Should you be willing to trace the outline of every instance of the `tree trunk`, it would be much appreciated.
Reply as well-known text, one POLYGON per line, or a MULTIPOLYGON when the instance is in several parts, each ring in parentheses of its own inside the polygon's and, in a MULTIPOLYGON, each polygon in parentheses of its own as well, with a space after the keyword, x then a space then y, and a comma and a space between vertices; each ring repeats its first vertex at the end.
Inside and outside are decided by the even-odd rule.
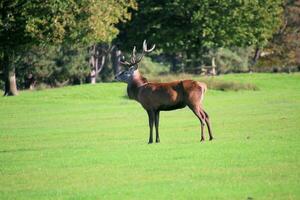
POLYGON ((258 60, 260 56, 260 51, 261 53, 260 48, 257 47, 255 50, 255 53, 252 60, 252 64, 250 68, 249 69, 250 72, 254 71, 252 69, 252 68, 256 63, 258 60))
POLYGON ((112 57, 111 55, 113 68, 114 75, 118 74, 120 72, 120 68, 121 54, 122 53, 121 50, 119 50, 115 47, 113 51, 112 52, 112 57))
POLYGON ((91 68, 90 77, 90 82, 91 84, 95 84, 98 78, 100 73, 103 69, 106 63, 106 60, 109 55, 111 48, 107 47, 107 51, 106 48, 107 44, 96 44, 92 46, 91 51, 91 55, 89 63, 91 68))
POLYGON ((8 52, 4 52, 3 60, 4 76, 5 87, 4 96, 13 96, 18 95, 17 87, 16 82, 15 69, 10 58, 10 56, 8 52))
POLYGON ((97 53, 96 50, 96 44, 92 46, 91 54, 92 54, 90 58, 90 61, 89 62, 91 67, 90 78, 90 82, 91 84, 95 84, 96 82, 97 74, 96 74, 98 62, 96 54, 97 53))
POLYGON ((216 57, 212 56, 211 66, 212 64, 211 68, 212 67, 211 71, 211 75, 215 76, 216 74, 216 69, 215 58, 216 57))
POLYGON ((171 53, 170 59, 171 63, 171 67, 170 71, 173 72, 177 73, 180 69, 180 55, 179 57, 178 53, 173 53, 172 55, 171 53))
POLYGON ((192 68, 191 67, 192 62, 191 59, 191 54, 188 50, 186 53, 186 67, 185 65, 186 69, 192 68))
POLYGON ((253 64, 255 64, 256 63, 260 56, 260 49, 258 48, 256 48, 254 57, 253 58, 253 64))
POLYGON ((96 75, 96 71, 93 69, 92 68, 90 75, 90 83, 92 84, 96 84, 96 77, 97 79, 96 75))
POLYGON ((26 77, 24 81, 25 90, 26 89, 33 90, 35 86, 36 82, 35 78, 34 78, 33 74, 29 73, 26 77))

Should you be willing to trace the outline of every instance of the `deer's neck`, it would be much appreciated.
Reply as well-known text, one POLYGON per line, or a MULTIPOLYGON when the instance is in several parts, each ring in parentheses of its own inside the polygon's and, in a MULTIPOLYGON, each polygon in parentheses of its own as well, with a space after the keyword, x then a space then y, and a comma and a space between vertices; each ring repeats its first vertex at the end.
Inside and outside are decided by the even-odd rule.
POLYGON ((130 99, 134 99, 137 100, 139 91, 142 87, 143 86, 148 83, 147 79, 141 75, 138 71, 137 69, 134 73, 132 80, 128 83, 127 89, 127 93, 130 99))

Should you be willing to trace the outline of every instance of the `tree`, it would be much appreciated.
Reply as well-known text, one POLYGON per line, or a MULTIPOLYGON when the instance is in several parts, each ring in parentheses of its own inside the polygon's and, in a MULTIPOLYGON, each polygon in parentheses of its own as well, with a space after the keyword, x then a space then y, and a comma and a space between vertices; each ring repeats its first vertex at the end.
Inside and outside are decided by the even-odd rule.
POLYGON ((135 8, 135 0, 80 0, 76 1, 68 0, 64 1, 50 0, 34 0, 30 1, 24 0, 2 0, 0 3, 0 9, 1 13, 0 20, 0 52, 1 64, 5 85, 5 91, 4 95, 17 95, 15 71, 13 64, 14 57, 21 50, 28 48, 32 46, 41 44, 46 45, 53 44, 68 43, 72 44, 79 43, 90 45, 96 42, 106 42, 110 41, 117 35, 118 31, 114 25, 119 22, 128 20, 131 14, 126 10, 129 8, 135 8))
POLYGON ((90 83, 95 84, 98 77, 104 66, 108 61, 109 54, 111 53, 114 47, 115 46, 110 46, 107 44, 103 43, 93 44, 92 46, 89 51, 90 51, 90 58, 89 63, 91 67, 90 78, 90 83))
POLYGON ((88 61, 89 55, 86 46, 62 44, 61 45, 43 46, 33 46, 29 49, 25 51, 19 52, 19 56, 15 59, 13 64, 16 66, 16 75, 18 78, 17 82, 19 87, 28 89, 29 88, 33 88, 35 84, 39 84, 43 83, 49 86, 61 86, 67 84, 79 84, 85 82, 90 72, 90 66, 88 65, 88 61))
POLYGON ((283 20, 284 22, 282 26, 279 31, 275 33, 273 38, 267 47, 267 51, 272 52, 262 60, 270 61, 266 63, 269 63, 282 66, 300 66, 300 2, 296 0, 286 0, 284 4, 284 13, 283 20))
POLYGON ((133 11, 133 16, 131 22, 121 25, 121 32, 119 39, 132 45, 141 43, 143 39, 147 38, 147 40, 157 44, 163 51, 176 57, 181 54, 187 60, 197 64, 197 60, 201 60, 201 56, 210 50, 222 47, 237 47, 256 46, 258 47, 265 46, 272 35, 279 27, 281 23, 282 5, 282 0, 271 0, 245 1, 235 0, 231 1, 223 0, 168 0, 162 1, 140 0, 137 1, 139 6, 137 11, 133 11))

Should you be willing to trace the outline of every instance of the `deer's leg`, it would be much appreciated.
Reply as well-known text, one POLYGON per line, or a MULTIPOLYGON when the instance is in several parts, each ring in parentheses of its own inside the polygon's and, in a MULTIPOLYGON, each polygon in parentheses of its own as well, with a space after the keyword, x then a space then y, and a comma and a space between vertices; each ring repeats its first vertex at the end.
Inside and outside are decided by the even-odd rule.
POLYGON ((204 141, 205 140, 204 133, 204 129, 205 115, 202 111, 201 113, 201 110, 199 106, 189 106, 189 107, 197 117, 199 119, 201 126, 201 141, 204 141))
POLYGON ((212 140, 213 138, 212 131, 211 130, 209 117, 207 113, 203 110, 203 111, 205 115, 205 122, 206 122, 209 134, 209 140, 212 140))
POLYGON ((149 140, 148 144, 154 143, 153 142, 153 129, 154 115, 154 111, 150 110, 147 110, 149 121, 149 125, 150 131, 149 140))
POLYGON ((155 122, 156 136, 156 143, 159 143, 160 142, 159 135, 159 111, 155 111, 155 122))
POLYGON ((201 125, 201 141, 204 141, 205 140, 204 131, 204 126, 205 124, 204 123, 205 119, 201 112, 200 113, 199 111, 200 115, 197 115, 200 121, 201 125))

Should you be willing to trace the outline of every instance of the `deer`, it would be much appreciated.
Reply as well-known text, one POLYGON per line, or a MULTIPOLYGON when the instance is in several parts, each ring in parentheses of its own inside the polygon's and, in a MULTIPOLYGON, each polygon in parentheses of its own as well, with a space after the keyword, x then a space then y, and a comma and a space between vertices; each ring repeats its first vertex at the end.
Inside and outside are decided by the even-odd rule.
POLYGON ((162 83, 154 82, 149 82, 139 71, 139 64, 146 53, 152 52, 155 48, 155 43, 149 50, 147 46, 146 40, 143 41, 143 50, 139 57, 136 54, 136 47, 133 48, 130 61, 126 61, 124 58, 119 63, 126 68, 115 76, 116 81, 127 83, 127 93, 129 98, 139 102, 146 111, 148 115, 150 132, 148 144, 153 143, 153 122, 155 125, 156 139, 156 143, 160 143, 159 132, 159 121, 160 111, 169 111, 183 108, 188 106, 199 120, 201 128, 201 137, 200 142, 205 141, 204 132, 204 126, 207 125, 209 136, 209 140, 213 139, 210 123, 209 116, 203 108, 202 104, 205 92, 207 91, 207 85, 204 83, 192 80, 178 80, 171 82, 162 83))

